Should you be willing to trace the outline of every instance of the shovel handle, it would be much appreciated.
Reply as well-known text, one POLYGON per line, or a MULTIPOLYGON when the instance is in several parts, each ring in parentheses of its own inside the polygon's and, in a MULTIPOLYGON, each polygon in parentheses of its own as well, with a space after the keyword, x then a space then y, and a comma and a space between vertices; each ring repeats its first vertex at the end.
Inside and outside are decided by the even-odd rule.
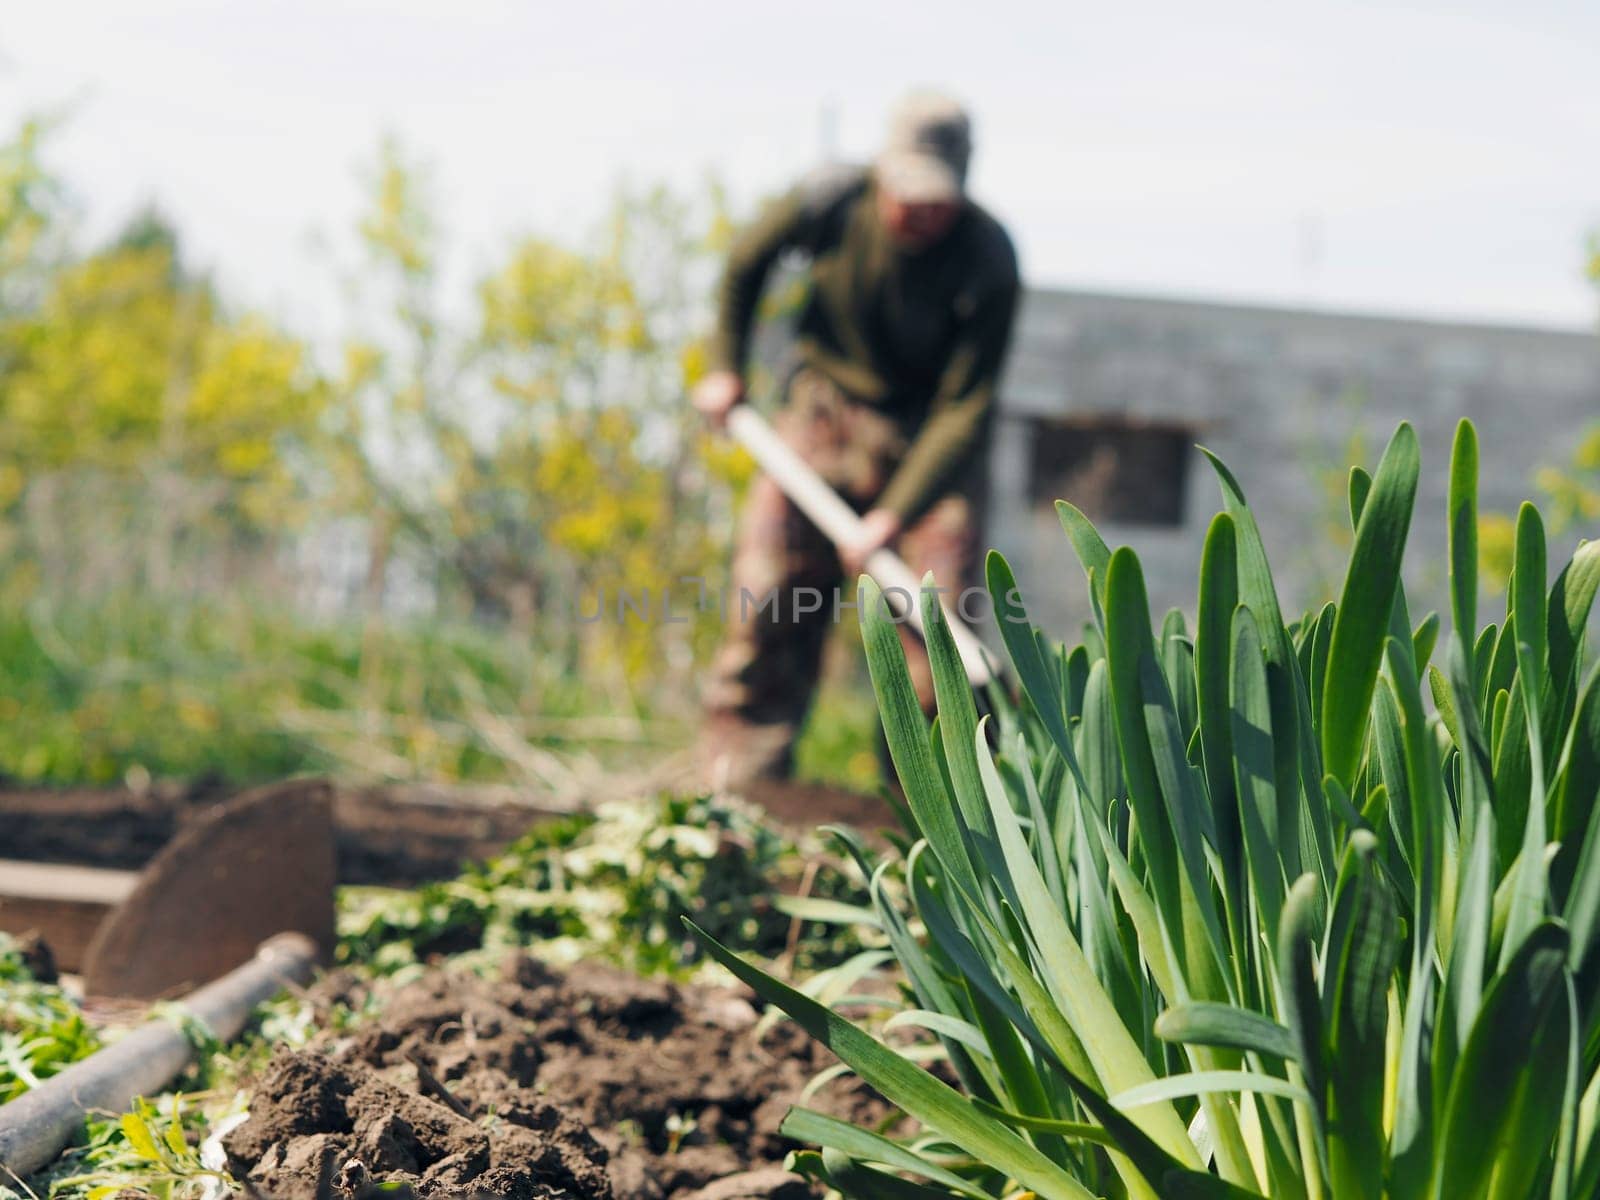
MULTIPOLYGON (((782 440, 768 422, 748 404, 738 404, 727 415, 727 429, 800 510, 835 544, 854 540, 862 519, 791 446, 782 440)), ((915 599, 923 586, 908 565, 887 547, 875 551, 864 563, 866 573, 883 589, 883 594, 898 615, 925 637, 920 609, 915 599)), ((940 600, 969 681, 975 687, 984 687, 996 680, 999 663, 968 627, 940 600)))

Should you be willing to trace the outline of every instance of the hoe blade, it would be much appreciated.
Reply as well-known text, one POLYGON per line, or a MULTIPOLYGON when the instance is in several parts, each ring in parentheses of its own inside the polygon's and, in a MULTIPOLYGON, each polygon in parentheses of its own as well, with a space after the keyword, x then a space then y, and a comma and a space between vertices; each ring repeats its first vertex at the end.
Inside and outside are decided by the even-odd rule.
POLYGON ((310 936, 326 959, 333 947, 336 868, 331 786, 324 781, 306 780, 264 787, 229 800, 184 828, 148 865, 127 897, 101 922, 87 951, 83 974, 87 994, 147 999, 179 994, 225 973, 251 957, 260 943, 275 933, 294 931, 310 936))

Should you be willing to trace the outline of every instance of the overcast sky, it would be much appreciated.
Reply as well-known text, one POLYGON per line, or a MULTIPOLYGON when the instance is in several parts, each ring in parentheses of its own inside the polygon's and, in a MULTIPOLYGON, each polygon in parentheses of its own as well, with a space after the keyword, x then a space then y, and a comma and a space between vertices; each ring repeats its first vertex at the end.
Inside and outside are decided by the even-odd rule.
POLYGON ((1572 326, 1592 325, 1600 306, 1581 278, 1582 240, 1600 221, 1600 2, 1315 3, 1166 0, 1146 4, 808 0, 804 3, 700 2, 423 3, 2 0, 0 22, 0 120, 7 128, 29 110, 71 102, 52 158, 74 185, 94 230, 107 230, 150 199, 169 211, 230 293, 304 326, 324 311, 328 273, 308 235, 348 229, 358 202, 357 169, 387 128, 433 163, 460 265, 473 271, 509 232, 575 234, 592 222, 617 178, 688 184, 713 170, 742 202, 781 187, 818 158, 829 123, 844 156, 870 155, 892 98, 912 83, 943 84, 971 103, 976 123, 975 194, 1012 227, 1030 283, 1572 326))

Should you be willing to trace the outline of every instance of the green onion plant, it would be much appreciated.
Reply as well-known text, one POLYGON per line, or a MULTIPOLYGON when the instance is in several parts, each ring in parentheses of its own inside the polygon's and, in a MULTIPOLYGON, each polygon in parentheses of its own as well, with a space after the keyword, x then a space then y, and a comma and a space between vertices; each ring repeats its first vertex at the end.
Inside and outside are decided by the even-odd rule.
POLYGON ((1539 511, 1522 507, 1504 621, 1478 625, 1477 434, 1463 421, 1455 437, 1448 483, 1448 633, 1437 615, 1414 618, 1400 570, 1420 478, 1416 434, 1401 424, 1373 474, 1352 470, 1348 495, 1355 537, 1338 601, 1291 621, 1282 611, 1257 525, 1235 476, 1212 458, 1224 501, 1205 538, 1193 625, 1175 611, 1153 627, 1139 558, 1109 546, 1079 510, 1059 503, 1060 520, 1084 568, 1094 619, 1080 645, 1061 647, 1034 627, 1006 560, 991 553, 986 578, 1021 696, 981 719, 934 594, 922 597, 940 713, 930 725, 918 707, 890 615, 870 582, 862 581, 861 628, 881 717, 915 830, 900 852, 877 857, 845 830, 835 833, 873 880, 871 921, 886 934, 904 976, 904 1007, 886 1025, 920 1030, 937 1057, 858 1025, 701 935, 711 953, 918 1122, 918 1134, 897 1140, 797 1108, 784 1130, 813 1148, 792 1156, 794 1166, 849 1197, 1288 1198, 1295 1200, 1587 1200, 1600 1194, 1600 676, 1584 666, 1584 635, 1600 578, 1600 542, 1586 542, 1552 579, 1539 511))

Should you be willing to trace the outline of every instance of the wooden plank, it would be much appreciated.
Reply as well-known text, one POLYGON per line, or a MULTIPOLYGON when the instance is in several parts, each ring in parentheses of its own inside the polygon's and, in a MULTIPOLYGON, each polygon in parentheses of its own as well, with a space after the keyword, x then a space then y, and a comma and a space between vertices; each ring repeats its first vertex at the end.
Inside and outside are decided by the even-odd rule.
POLYGON ((60 968, 71 973, 81 969, 87 948, 104 916, 131 892, 139 876, 137 872, 57 864, 0 860, 0 931, 13 933, 36 932, 48 943, 60 968))

